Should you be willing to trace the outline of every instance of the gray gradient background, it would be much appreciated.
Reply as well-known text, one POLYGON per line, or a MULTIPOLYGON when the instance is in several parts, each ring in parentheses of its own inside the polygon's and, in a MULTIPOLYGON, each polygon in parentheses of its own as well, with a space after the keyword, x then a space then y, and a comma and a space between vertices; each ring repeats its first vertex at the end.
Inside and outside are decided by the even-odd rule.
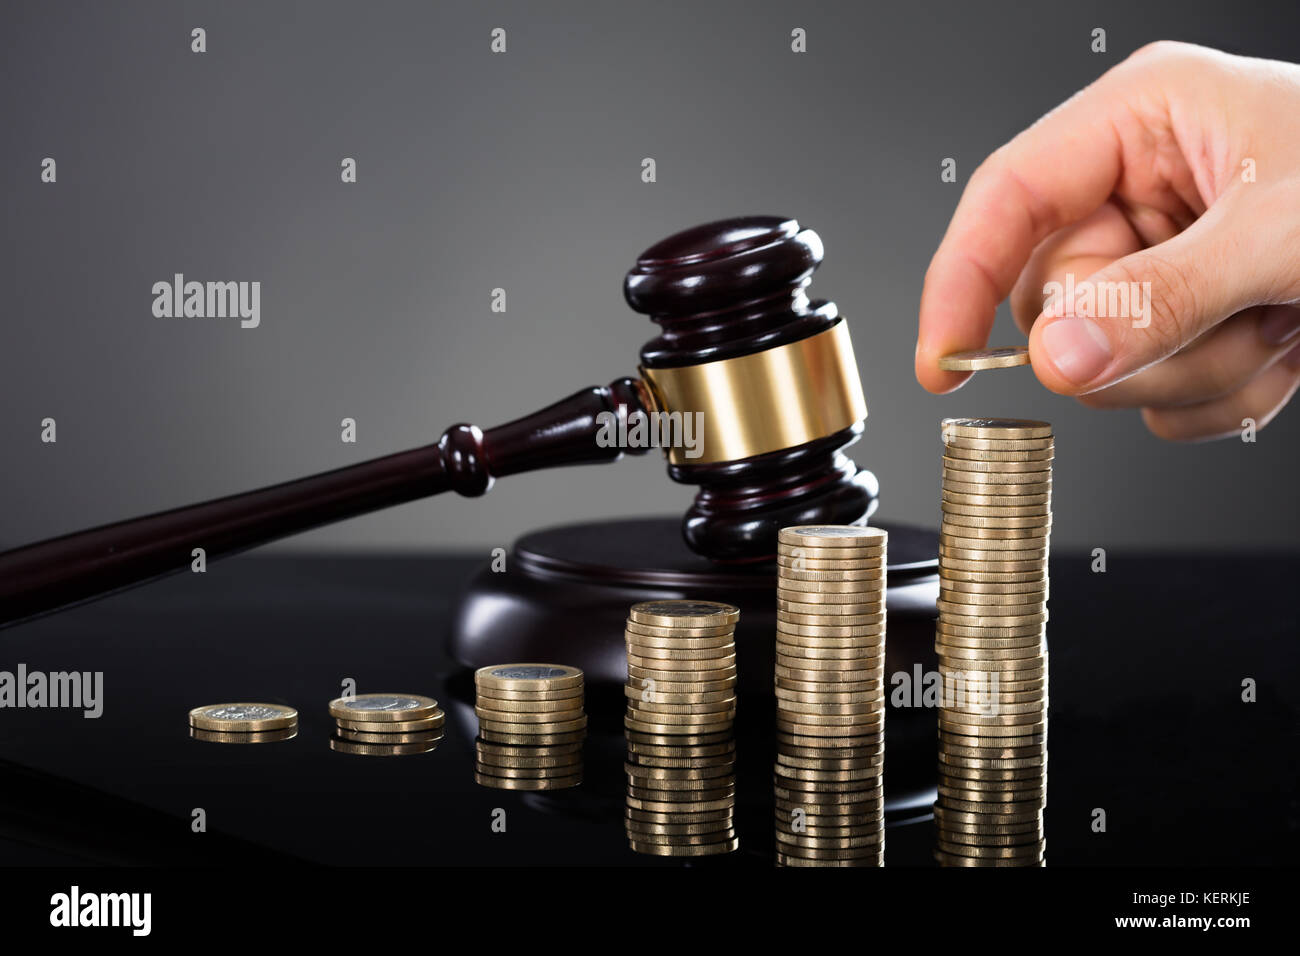
MULTIPOLYGON (((6 300, 0 337, 0 547, 305 475, 429 442, 456 420, 492 426, 586 386, 631 373, 653 326, 623 304, 620 280, 640 249, 677 229, 723 216, 771 212, 794 216, 823 235, 828 256, 811 289, 849 315, 871 413, 854 457, 882 479, 882 517, 931 525, 937 520, 941 416, 1003 414, 1051 419, 1058 432, 1055 541, 1059 547, 1295 547, 1300 523, 1295 496, 1300 407, 1287 410, 1253 444, 1169 445, 1146 434, 1135 412, 1093 412, 1045 391, 1027 369, 985 373, 950 397, 925 394, 911 375, 920 280, 962 188, 938 181, 941 158, 955 157, 961 183, 990 151, 1146 41, 1175 37, 1260 56, 1300 59, 1296 3, 906 3, 10 3, 0 12, 0 184, 6 300), (262 327, 243 331, 235 320, 154 319, 150 285, 179 271, 196 280, 261 280, 262 327), (489 30, 508 29, 509 53, 489 54, 489 30), (339 161, 358 158, 359 183, 340 184, 339 161), (58 185, 38 182, 42 157, 58 160, 58 185), (808 29, 809 53, 788 52, 793 26, 808 29), (358 419, 358 444, 339 442, 339 420, 358 419), (191 27, 208 29, 208 53, 189 52, 191 27), (1089 31, 1107 28, 1110 52, 1091 54, 1089 31), (59 443, 41 444, 39 422, 56 417, 59 443), (658 183, 639 181, 642 157, 658 160, 658 183), (490 312, 489 291, 507 289, 509 312, 490 312)), ((685 509, 692 495, 650 457, 502 480, 485 499, 435 498, 304 535, 279 548, 496 546, 542 524, 685 509)), ((994 344, 1022 341, 1003 307, 994 344)))

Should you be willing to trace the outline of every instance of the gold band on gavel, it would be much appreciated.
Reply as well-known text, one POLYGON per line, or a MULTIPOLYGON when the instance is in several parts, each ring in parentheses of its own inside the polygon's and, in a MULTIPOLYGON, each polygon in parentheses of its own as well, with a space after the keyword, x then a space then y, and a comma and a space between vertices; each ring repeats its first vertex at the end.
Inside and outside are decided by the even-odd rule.
POLYGON ((639 369, 660 412, 702 413, 699 455, 673 445, 667 454, 674 465, 704 464, 742 459, 800 445, 835 433, 863 420, 868 414, 846 322, 841 318, 834 326, 808 338, 755 353, 692 366, 639 369))

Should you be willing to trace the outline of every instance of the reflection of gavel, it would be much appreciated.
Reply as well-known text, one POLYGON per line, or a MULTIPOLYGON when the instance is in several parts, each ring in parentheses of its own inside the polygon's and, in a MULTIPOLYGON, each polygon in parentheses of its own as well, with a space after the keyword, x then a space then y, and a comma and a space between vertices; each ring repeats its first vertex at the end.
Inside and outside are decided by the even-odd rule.
POLYGON ((860 471, 841 451, 859 436, 866 411, 847 329, 832 302, 811 302, 804 291, 824 252, 818 235, 790 219, 754 216, 707 224, 672 236, 643 253, 625 280, 627 302, 661 325, 660 335, 641 349, 642 377, 588 388, 548 408, 485 432, 467 423, 449 427, 438 443, 295 481, 59 537, 0 554, 0 625, 187 568, 197 547, 210 558, 233 553, 297 532, 451 489, 466 496, 482 495, 497 477, 559 465, 613 460, 646 449, 610 447, 610 416, 700 413, 699 447, 668 450, 670 478, 701 487, 682 527, 691 548, 716 562, 754 562, 772 558, 779 527, 802 523, 852 523, 864 519, 876 505, 877 483, 871 472, 860 471))

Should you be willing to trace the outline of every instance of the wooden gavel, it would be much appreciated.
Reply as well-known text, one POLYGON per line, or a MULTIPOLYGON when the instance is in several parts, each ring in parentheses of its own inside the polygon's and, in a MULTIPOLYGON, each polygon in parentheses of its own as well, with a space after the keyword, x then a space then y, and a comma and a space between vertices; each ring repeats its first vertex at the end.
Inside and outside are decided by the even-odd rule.
POLYGON ((690 414, 703 425, 694 448, 669 448, 669 477, 700 488, 682 526, 689 547, 718 563, 771 561, 779 528, 794 523, 860 523, 875 509, 877 481, 842 452, 860 435, 866 408, 845 322, 831 301, 810 301, 805 290, 824 253, 819 236, 790 218, 748 217, 710 223, 677 234, 644 251, 624 281, 627 302, 659 324, 661 333, 641 350, 641 376, 585 389, 543 410, 486 431, 465 423, 450 426, 437 443, 294 481, 91 529, 0 553, 0 627, 187 568, 197 546, 211 559, 339 520, 450 490, 472 497, 485 493, 497 477, 559 465, 611 461, 646 447, 619 447, 608 439, 614 419, 623 425, 639 416, 690 414))

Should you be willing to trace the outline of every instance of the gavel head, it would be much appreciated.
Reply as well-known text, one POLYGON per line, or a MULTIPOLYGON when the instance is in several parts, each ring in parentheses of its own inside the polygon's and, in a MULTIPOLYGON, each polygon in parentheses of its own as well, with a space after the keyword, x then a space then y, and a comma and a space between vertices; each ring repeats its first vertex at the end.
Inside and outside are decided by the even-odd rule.
POLYGON ((769 561, 775 554, 778 529, 795 524, 864 522, 877 505, 878 483, 869 471, 859 470, 843 451, 861 435, 866 409, 846 324, 833 302, 809 300, 806 289, 824 254, 819 236, 794 220, 777 217, 745 217, 710 223, 674 235, 645 250, 625 279, 625 297, 634 310, 649 315, 662 329, 641 351, 641 375, 659 413, 667 415, 673 427, 694 438, 694 447, 673 446, 668 453, 670 477, 700 488, 682 526, 691 549, 713 560, 728 563, 769 561))

